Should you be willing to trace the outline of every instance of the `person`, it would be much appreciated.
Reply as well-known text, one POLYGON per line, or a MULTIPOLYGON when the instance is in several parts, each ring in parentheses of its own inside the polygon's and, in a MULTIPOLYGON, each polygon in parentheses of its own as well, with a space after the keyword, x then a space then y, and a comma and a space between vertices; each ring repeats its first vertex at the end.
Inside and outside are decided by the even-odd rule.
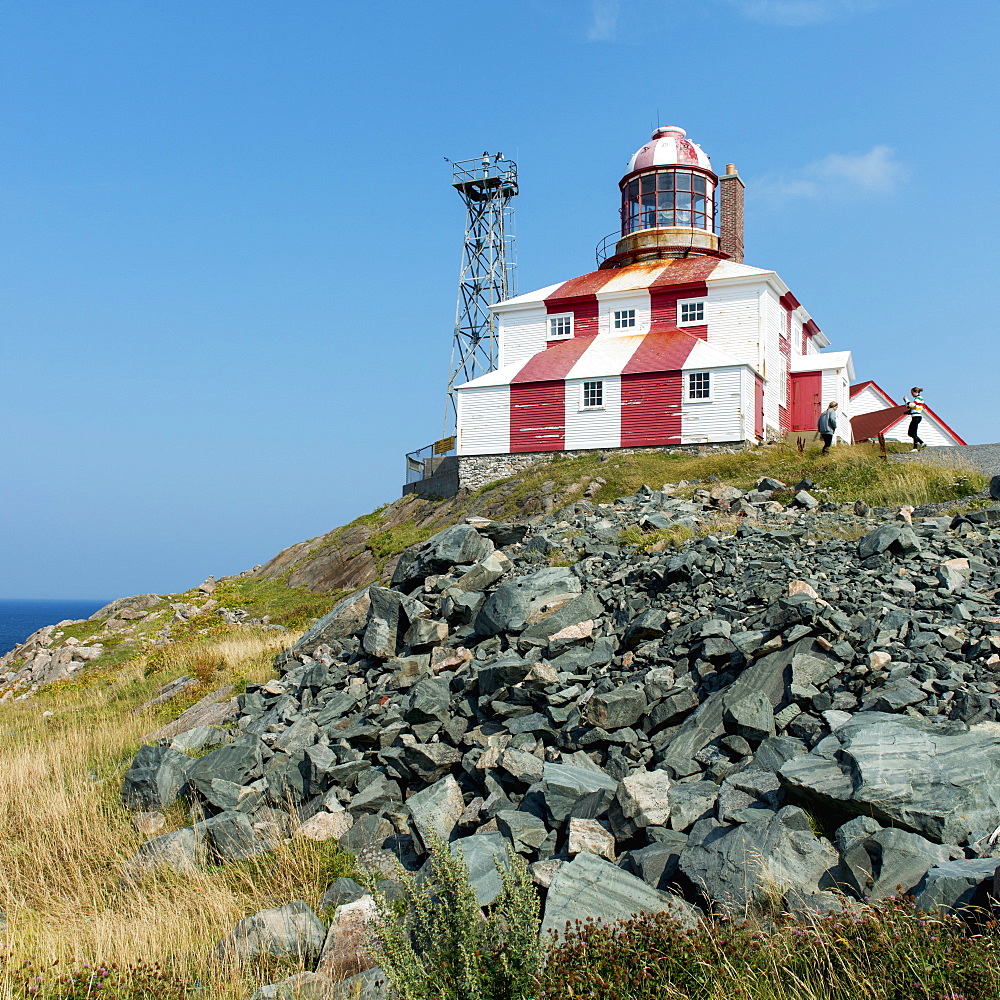
POLYGON ((921 421, 925 404, 922 397, 923 387, 911 387, 912 399, 904 395, 904 403, 907 407, 911 419, 907 433, 913 442, 912 451, 917 451, 927 446, 919 437, 919 425, 921 421))
POLYGON ((817 427, 818 431, 824 442, 824 446, 821 454, 825 456, 829 453, 837 426, 837 420, 838 402, 830 402, 826 411, 822 413, 819 419, 817 427))

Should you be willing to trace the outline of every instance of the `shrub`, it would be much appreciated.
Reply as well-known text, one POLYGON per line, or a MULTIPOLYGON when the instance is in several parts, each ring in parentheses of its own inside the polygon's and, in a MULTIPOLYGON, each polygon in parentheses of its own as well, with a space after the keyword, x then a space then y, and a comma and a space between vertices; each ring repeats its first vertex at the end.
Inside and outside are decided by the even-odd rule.
POLYGON ((539 903, 524 861, 511 851, 506 866, 496 861, 503 891, 484 919, 463 858, 453 855, 446 843, 432 843, 430 872, 421 882, 402 872, 403 899, 396 904, 377 894, 379 910, 377 926, 382 966, 400 1000, 521 1000, 531 995, 541 958, 538 941, 539 903))
POLYGON ((760 925, 727 921, 708 923, 688 932, 664 914, 642 916, 614 925, 579 924, 550 953, 548 965, 539 977, 538 998, 599 998, 603 1000, 721 1000, 981 1000, 994 1000, 1000 993, 1000 969, 997 964, 997 940, 993 933, 974 934, 955 916, 921 914, 907 901, 893 901, 878 909, 869 908, 798 922, 787 916, 763 929, 760 925))

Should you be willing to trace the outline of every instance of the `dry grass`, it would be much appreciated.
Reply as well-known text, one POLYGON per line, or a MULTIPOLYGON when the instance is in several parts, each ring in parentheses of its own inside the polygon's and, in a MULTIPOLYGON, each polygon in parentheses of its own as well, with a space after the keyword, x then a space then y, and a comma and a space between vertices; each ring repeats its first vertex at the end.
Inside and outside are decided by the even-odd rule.
MULTIPOLYGON (((210 946, 249 913, 300 898, 317 907, 333 858, 312 842, 294 841, 261 860, 211 868, 188 877, 160 871, 127 888, 119 881, 123 864, 136 853, 142 840, 119 801, 121 781, 143 734, 184 706, 175 704, 169 711, 135 713, 135 708, 167 680, 182 673, 198 673, 196 661, 209 664, 199 688, 240 679, 260 681, 272 675, 270 662, 275 651, 289 641, 287 634, 247 632, 205 644, 166 649, 155 665, 144 656, 129 663, 117 676, 51 687, 37 698, 1 708, 3 739, 0 756, 0 906, 8 922, 4 946, 10 966, 29 961, 39 964, 159 964, 178 978, 210 976, 212 997, 245 997, 249 985, 230 970, 206 971, 205 959, 210 946)), ((20 973, 0 971, 0 998, 22 996, 20 973)), ((167 831, 190 822, 181 806, 169 811, 167 831)))

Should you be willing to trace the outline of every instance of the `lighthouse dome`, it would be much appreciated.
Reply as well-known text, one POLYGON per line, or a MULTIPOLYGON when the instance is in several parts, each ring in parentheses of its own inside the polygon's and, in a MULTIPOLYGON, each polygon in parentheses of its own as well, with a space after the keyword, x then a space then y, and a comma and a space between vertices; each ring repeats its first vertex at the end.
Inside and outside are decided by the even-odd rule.
POLYGON ((677 126, 662 126, 653 131, 651 139, 630 158, 627 173, 643 169, 660 166, 693 166, 712 171, 710 159, 697 144, 692 143, 687 139, 685 130, 677 126))

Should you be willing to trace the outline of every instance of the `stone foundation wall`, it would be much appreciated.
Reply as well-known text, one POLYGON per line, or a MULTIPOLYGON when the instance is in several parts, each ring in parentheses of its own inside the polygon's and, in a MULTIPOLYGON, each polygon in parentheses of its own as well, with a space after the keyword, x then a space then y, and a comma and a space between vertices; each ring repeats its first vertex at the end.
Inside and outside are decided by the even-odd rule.
POLYGON ((645 452, 656 452, 669 455, 692 454, 704 455, 727 454, 744 450, 749 446, 747 442, 739 441, 709 445, 685 445, 620 449, 604 449, 527 453, 458 456, 458 487, 463 490, 476 490, 493 481, 509 477, 534 465, 551 462, 555 458, 563 459, 596 454, 631 454, 645 452))

